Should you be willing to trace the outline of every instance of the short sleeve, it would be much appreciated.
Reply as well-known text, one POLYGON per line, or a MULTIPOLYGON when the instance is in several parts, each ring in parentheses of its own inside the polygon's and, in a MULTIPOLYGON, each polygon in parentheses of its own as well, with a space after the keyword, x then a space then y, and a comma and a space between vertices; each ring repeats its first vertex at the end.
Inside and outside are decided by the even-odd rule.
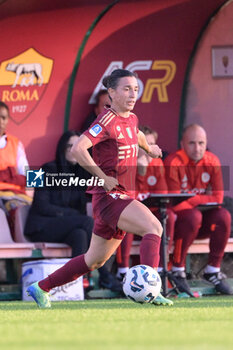
POLYGON ((111 125, 109 126, 104 126, 102 122, 100 117, 98 117, 84 133, 84 135, 88 137, 91 141, 93 145, 93 146, 99 143, 104 141, 109 138, 110 134, 110 129, 111 125))

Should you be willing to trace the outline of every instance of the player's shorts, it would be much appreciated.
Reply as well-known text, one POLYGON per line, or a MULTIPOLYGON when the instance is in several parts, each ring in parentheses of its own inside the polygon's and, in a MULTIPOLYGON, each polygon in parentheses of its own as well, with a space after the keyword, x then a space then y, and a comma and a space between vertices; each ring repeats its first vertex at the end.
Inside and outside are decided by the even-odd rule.
POLYGON ((117 192, 110 192, 106 193, 94 194, 92 200, 94 220, 94 227, 93 232, 97 235, 107 240, 113 238, 122 240, 125 236, 125 232, 117 228, 117 224, 120 216, 122 212, 134 199, 125 194, 117 192))

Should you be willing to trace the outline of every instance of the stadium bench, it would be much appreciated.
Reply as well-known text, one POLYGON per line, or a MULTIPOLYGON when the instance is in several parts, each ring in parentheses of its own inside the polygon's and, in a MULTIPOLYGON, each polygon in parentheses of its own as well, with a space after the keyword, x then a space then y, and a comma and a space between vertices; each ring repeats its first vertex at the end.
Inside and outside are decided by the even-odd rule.
MULTIPOLYGON (((209 239, 205 239, 201 240, 195 240, 191 246, 189 247, 188 254, 200 254, 209 253, 209 239)), ((140 241, 138 241, 134 240, 132 246, 131 251, 131 255, 139 255, 139 249, 140 241)), ((229 238, 229 239, 225 249, 225 253, 233 252, 233 237, 229 238)))
POLYGON ((37 258, 67 258, 71 257, 71 249, 68 245, 60 243, 50 243, 40 242, 36 243, 27 241, 23 234, 25 224, 29 208, 29 206, 25 206, 23 207, 17 208, 15 215, 15 227, 14 238, 11 234, 6 216, 4 211, 0 208, 0 259, 5 260, 6 282, 2 281, 0 285, 0 300, 15 300, 21 299, 21 283, 20 281, 21 271, 20 267, 23 260, 29 260, 37 258))
POLYGON ((23 233, 26 220, 29 209, 29 206, 23 206, 16 209, 15 216, 15 227, 13 240, 12 238, 8 223, 4 211, 0 208, 0 220, 1 224, 0 229, 0 259, 21 258, 64 258, 71 257, 71 249, 68 245, 61 243, 52 243, 40 242, 36 243, 30 242, 25 238, 23 233))
MULTIPOLYGON (((61 243, 50 243, 42 242, 34 243, 27 241, 23 233, 26 220, 30 206, 23 206, 16 209, 15 216, 15 229, 14 240, 12 239, 8 224, 6 219, 5 214, 1 208, 0 211, 0 220, 1 224, 0 229, 0 258, 36 257, 49 258, 64 258, 71 257, 71 249, 68 245, 61 243)), ((202 240, 195 240, 189 248, 188 253, 191 254, 200 254, 209 252, 209 239, 202 240)), ((131 251, 131 255, 139 255, 139 247, 140 241, 133 241, 131 251)), ((225 251, 226 252, 233 252, 233 238, 229 238, 225 251)), ((92 213, 91 212, 91 208, 88 207, 88 212, 92 213)))
POLYGON ((0 224, 1 222, 0 229, 0 258, 2 259, 15 258, 26 258, 31 257, 32 253, 32 252, 35 248, 35 246, 33 243, 25 242, 18 243, 14 242, 12 238, 7 220, 4 212, 1 208, 0 211, 0 224))
MULTIPOLYGON (((71 257, 72 251, 71 253, 71 249, 67 244, 59 243, 35 242, 37 243, 32 243, 34 244, 36 249, 41 252, 41 257, 46 258, 64 258, 71 257)), ((24 228, 29 210, 31 206, 23 206, 17 208, 15 214, 15 221, 14 238, 15 242, 19 243, 20 242, 29 243, 24 235, 24 228)))

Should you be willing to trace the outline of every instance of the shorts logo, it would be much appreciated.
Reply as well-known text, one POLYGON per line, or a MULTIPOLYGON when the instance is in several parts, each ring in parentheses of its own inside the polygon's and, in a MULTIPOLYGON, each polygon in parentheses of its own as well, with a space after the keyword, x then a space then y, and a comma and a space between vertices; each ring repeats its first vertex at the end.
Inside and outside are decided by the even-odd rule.
POLYGON ((44 187, 44 176, 45 172, 41 169, 37 170, 27 170, 26 175, 26 187, 32 188, 43 187, 44 187))
POLYGON ((125 200, 125 199, 129 199, 130 197, 128 195, 124 194, 120 194, 119 198, 125 200))
POLYGON ((118 199, 120 195, 119 193, 109 193, 110 196, 114 199, 118 199))
POLYGON ((97 124, 93 126, 89 131, 90 134, 94 137, 95 137, 102 131, 102 127, 98 124, 97 124))
POLYGON ((130 197, 128 195, 119 193, 107 193, 114 199, 120 199, 118 198, 125 200, 125 199, 129 199, 130 197))

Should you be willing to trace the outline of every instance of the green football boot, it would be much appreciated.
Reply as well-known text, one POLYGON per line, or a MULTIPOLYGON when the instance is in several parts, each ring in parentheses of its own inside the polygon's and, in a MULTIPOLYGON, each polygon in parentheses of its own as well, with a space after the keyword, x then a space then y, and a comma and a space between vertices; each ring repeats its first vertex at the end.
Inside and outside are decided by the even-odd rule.
POLYGON ((51 306, 50 298, 49 297, 49 293, 44 291, 39 287, 38 282, 35 282, 27 288, 27 294, 33 298, 37 304, 39 308, 50 308, 51 306))
POLYGON ((152 302, 152 303, 156 305, 171 306, 173 305, 173 301, 162 296, 161 292, 152 302))

